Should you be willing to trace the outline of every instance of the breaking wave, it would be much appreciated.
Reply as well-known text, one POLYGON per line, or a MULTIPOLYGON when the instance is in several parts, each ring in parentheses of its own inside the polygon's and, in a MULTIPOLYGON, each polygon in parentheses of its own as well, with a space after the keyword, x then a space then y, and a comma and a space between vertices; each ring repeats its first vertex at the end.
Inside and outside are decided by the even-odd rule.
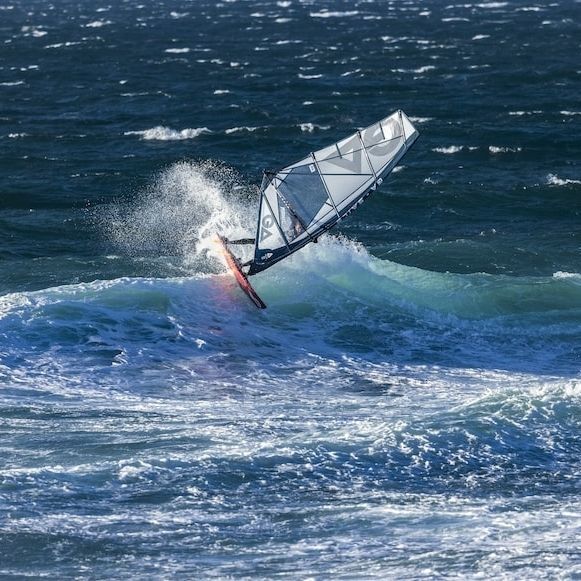
POLYGON ((177 130, 163 126, 157 126, 150 129, 138 131, 128 131, 123 134, 126 135, 136 135, 140 136, 145 140, 156 140, 165 141, 196 139, 200 135, 212 133, 211 130, 206 127, 198 128, 189 128, 181 130, 177 130))

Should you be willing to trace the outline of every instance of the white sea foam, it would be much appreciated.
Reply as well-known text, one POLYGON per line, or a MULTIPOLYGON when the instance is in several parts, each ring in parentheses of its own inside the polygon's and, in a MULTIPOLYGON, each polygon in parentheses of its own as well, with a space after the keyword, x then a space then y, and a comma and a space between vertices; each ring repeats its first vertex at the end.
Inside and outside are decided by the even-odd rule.
POLYGON ((463 150, 465 146, 451 145, 453 146, 441 147, 437 147, 432 149, 433 152, 444 154, 454 154, 459 152, 463 150))
POLYGON ((409 119, 414 123, 425 123, 430 121, 434 119, 430 117, 410 117, 409 119))
POLYGON ((163 126, 157 126, 150 129, 138 131, 128 131, 123 134, 126 135, 136 135, 140 136, 145 140, 159 140, 164 141, 181 140, 194 139, 200 136, 200 135, 212 133, 212 131, 206 127, 196 128, 189 128, 181 130, 176 130, 163 126))
POLYGON ((560 113, 565 116, 572 116, 581 115, 581 111, 571 111, 564 110, 560 111, 560 113))
POLYGON ((307 75, 300 73, 297 74, 298 78, 309 80, 321 78, 324 75, 320 74, 317 74, 307 75))
POLYGON ((313 18, 337 18, 350 17, 358 15, 359 11, 355 10, 347 11, 336 11, 322 10, 318 12, 311 12, 310 15, 313 18))
POLYGON ((48 31, 42 30, 40 26, 29 25, 21 26, 21 30, 24 34, 24 36, 31 36, 36 38, 40 38, 47 35, 48 31))
POLYGON ((472 40, 480 40, 488 38, 490 38, 490 35, 480 34, 479 34, 472 37, 472 40))
POLYGON ((357 73, 361 72, 361 68, 358 68, 353 70, 347 71, 341 74, 341 77, 345 77, 350 76, 357 73))
POLYGON ((21 80, 17 81, 9 82, 2 82, 1 81, 0 86, 4 86, 8 87, 13 86, 17 86, 25 84, 25 82, 21 80))
POLYGON ((581 180, 571 179, 563 179, 554 174, 548 174, 546 178, 546 182, 548 185, 561 186, 576 184, 581 184, 581 180))
POLYGON ((238 127, 229 128, 224 131, 224 133, 228 135, 238 133, 246 132, 251 133, 263 128, 264 127, 256 126, 236 126, 238 127))
POLYGON ((507 6, 509 2, 488 2, 484 3, 481 3, 476 5, 477 7, 487 9, 503 8, 507 6))
POLYGON ((521 152, 523 148, 519 147, 515 147, 495 146, 492 145, 488 147, 488 151, 492 154, 507 153, 514 153, 521 152))
POLYGON ((331 127, 310 123, 312 122, 306 122, 308 123, 303 123, 299 124, 300 130, 303 132, 313 133, 315 130, 319 130, 324 131, 329 129, 331 127))
POLYGON ((577 273, 562 271, 558 271, 552 274, 553 278, 562 279, 566 279, 570 280, 572 279, 581 281, 581 273, 577 273))
POLYGON ((407 69, 401 68, 395 69, 391 69, 391 72, 421 74, 437 69, 434 65, 427 65, 413 69, 407 69))
POLYGON ((108 25, 112 24, 112 22, 108 20, 97 20, 88 23, 84 25, 86 28, 99 28, 108 25))
POLYGON ((51 49, 65 47, 76 46, 82 44, 81 42, 77 41, 69 41, 62 43, 58 43, 47 45, 43 48, 47 49, 51 49))
POLYGON ((214 90, 213 94, 216 95, 230 94, 232 92, 229 90, 223 89, 216 89, 218 90, 214 90))
POLYGON ((191 49, 186 47, 182 48, 171 48, 165 49, 164 53, 177 54, 184 54, 189 53, 191 49))

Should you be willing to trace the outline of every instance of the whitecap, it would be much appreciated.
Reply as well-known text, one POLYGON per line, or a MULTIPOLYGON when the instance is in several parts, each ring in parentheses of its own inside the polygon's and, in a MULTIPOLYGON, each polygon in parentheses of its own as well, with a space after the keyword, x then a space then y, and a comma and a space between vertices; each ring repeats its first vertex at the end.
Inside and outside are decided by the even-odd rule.
POLYGON ((85 27, 90 28, 99 28, 111 24, 111 21, 107 20, 107 21, 100 20, 96 20, 86 24, 85 27))
POLYGON ((555 174, 548 174, 545 182, 549 185, 561 186, 568 185, 577 184, 581 184, 581 180, 569 179, 564 179, 560 178, 555 174))
POLYGON ((353 70, 345 72, 341 74, 341 77, 346 77, 361 72, 361 69, 359 68, 353 70))
POLYGON ((22 25, 21 30, 24 34, 25 32, 24 36, 32 36, 37 38, 42 37, 48 34, 45 30, 41 30, 39 26, 23 26, 22 25))
POLYGON ((428 65, 413 69, 405 69, 401 68, 395 69, 391 69, 391 72, 398 73, 405 73, 422 74, 436 69, 436 67, 432 65, 428 65))
POLYGON ((313 18, 321 18, 342 17, 349 17, 354 16, 359 14, 359 11, 355 10, 351 11, 333 11, 323 10, 319 12, 311 12, 310 15, 313 18))
POLYGON ((490 38, 490 35, 480 34, 478 34, 474 36, 473 35, 472 40, 480 40, 488 38, 490 38))
POLYGON ((537 114, 541 114, 544 112, 541 110, 526 111, 522 111, 518 110, 520 111, 510 111, 509 114, 511 116, 520 116, 537 114))
POLYGON ((522 148, 520 147, 513 148, 509 147, 497 146, 492 146, 492 145, 488 147, 488 149, 491 154, 506 153, 514 153, 522 151, 522 148))
POLYGON ((230 90, 222 89, 217 89, 212 93, 215 95, 229 94, 231 92, 230 90))
POLYGON ((319 125, 308 122, 307 123, 303 123, 299 124, 300 130, 303 132, 313 133, 316 130, 320 130, 324 131, 329 129, 331 127, 327 126, 323 126, 319 125))
POLYGON ((236 127, 230 128, 225 130, 225 134, 231 134, 243 132, 253 132, 261 128, 257 126, 239 126, 241 127, 236 127))
POLYGON ((188 53, 190 52, 190 48, 169 48, 164 50, 164 52, 174 54, 183 54, 188 53))
POLYGON ((453 145, 452 146, 444 147, 436 147, 431 150, 437 153, 448 154, 454 154, 459 152, 463 150, 465 146, 461 146, 453 145))
POLYGON ((82 44, 81 42, 77 41, 68 41, 66 42, 47 45, 43 48, 48 49, 58 48, 74 46, 82 44))
POLYGON ((414 122, 415 123, 424 123, 433 120, 433 118, 429 117, 409 117, 410 121, 414 122))
POLYGON ((576 273, 563 271, 558 271, 554 273, 553 273, 552 277, 558 279, 581 279, 581 275, 580 273, 576 273))
POLYGON ((163 126, 157 126, 150 129, 139 131, 128 131, 123 134, 126 135, 139 135, 145 140, 158 140, 165 141, 194 139, 201 135, 211 133, 211 131, 207 127, 197 128, 189 128, 181 130, 176 130, 163 126))
POLYGON ((320 77, 324 76, 322 74, 306 75, 299 73, 298 75, 298 79, 299 78, 307 80, 322 78, 320 77))
POLYGON ((581 115, 581 111, 571 111, 563 110, 559 113, 565 116, 572 116, 581 115))
POLYGON ((16 86, 24 84, 24 81, 20 80, 21 81, 8 82, 4 82, 0 83, 0 86, 16 86))

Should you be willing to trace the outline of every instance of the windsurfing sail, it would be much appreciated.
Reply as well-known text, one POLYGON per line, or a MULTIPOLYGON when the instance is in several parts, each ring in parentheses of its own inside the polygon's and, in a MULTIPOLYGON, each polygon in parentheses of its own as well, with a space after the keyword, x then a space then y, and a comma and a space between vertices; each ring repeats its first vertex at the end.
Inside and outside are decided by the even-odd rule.
POLYGON ((248 275, 253 275, 266 269, 313 241, 347 215, 381 184, 387 175, 391 172, 420 134, 402 111, 397 112, 331 145, 310 154, 303 159, 276 172, 265 172, 263 178, 254 253, 254 257, 249 263, 248 275))

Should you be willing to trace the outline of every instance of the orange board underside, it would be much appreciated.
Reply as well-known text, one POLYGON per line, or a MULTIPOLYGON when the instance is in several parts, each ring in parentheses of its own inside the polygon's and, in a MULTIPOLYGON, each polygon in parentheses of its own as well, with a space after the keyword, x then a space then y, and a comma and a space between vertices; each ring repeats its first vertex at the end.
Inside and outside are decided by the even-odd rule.
POLYGON ((218 235, 217 238, 223 255, 230 271, 231 271, 240 287, 250 299, 257 308, 261 309, 265 309, 266 305, 258 295, 248 280, 245 274, 241 270, 239 263, 227 247, 226 241, 223 237, 218 235))

